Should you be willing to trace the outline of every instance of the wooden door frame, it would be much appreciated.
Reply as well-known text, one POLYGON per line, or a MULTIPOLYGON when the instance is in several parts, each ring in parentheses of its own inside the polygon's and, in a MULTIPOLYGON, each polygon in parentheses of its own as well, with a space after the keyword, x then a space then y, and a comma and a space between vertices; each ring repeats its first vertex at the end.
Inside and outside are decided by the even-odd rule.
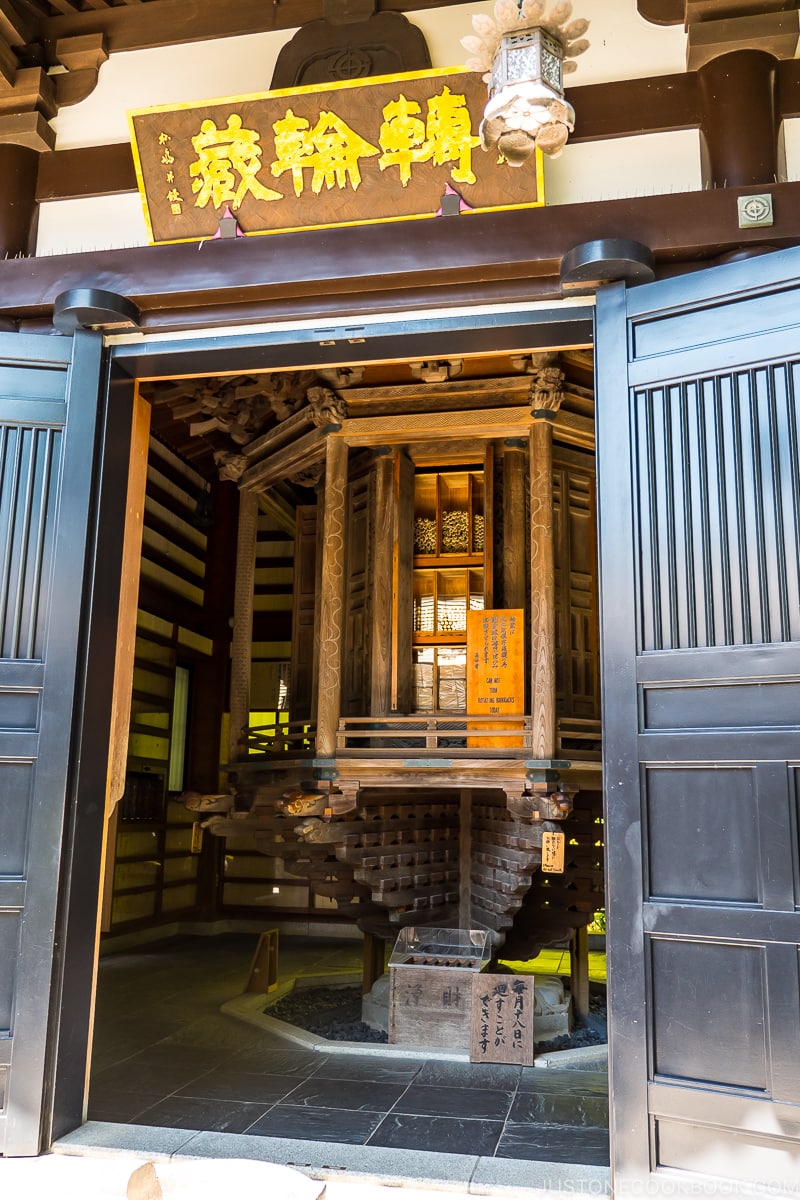
POLYGON ((114 681, 107 664, 114 662, 117 645, 126 501, 136 380, 170 375, 207 374, 401 358, 414 359, 471 352, 594 344, 593 304, 579 301, 550 307, 456 310, 448 315, 410 314, 348 328, 340 321, 343 336, 330 343, 331 327, 286 330, 280 326, 256 334, 244 330, 222 335, 211 330, 183 340, 156 335, 142 339, 106 338, 104 387, 100 395, 102 429, 98 443, 93 502, 91 560, 83 585, 85 602, 78 698, 72 715, 74 769, 70 781, 57 917, 57 944, 47 1052, 48 1097, 42 1117, 41 1142, 43 1150, 85 1121, 97 964, 97 934, 105 821, 109 739, 111 735, 114 681))

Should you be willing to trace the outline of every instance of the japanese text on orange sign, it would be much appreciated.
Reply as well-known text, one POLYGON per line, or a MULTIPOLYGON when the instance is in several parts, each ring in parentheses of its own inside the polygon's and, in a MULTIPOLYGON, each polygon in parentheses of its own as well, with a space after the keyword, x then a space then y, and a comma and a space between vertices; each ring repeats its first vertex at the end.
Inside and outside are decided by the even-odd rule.
MULTIPOLYGON (((499 720, 503 714, 523 713, 524 709, 524 610, 477 610, 467 614, 467 705, 470 716, 491 718, 486 723, 470 722, 471 728, 488 730, 492 724, 499 728, 515 728, 514 723, 499 720)), ((522 739, 511 737, 491 737, 469 738, 471 746, 522 746, 522 739)))

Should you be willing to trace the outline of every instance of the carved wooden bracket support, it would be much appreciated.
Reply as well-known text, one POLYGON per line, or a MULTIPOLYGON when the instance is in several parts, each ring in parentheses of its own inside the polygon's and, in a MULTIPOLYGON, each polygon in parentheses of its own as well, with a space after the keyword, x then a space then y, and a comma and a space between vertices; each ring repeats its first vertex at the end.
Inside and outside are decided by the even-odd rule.
POLYGON ((526 786, 525 790, 506 788, 507 808, 510 814, 516 818, 528 822, 536 822, 542 820, 564 820, 572 813, 573 799, 577 789, 573 786, 543 781, 537 781, 526 786))
POLYGON ((554 421, 563 400, 564 373, 558 366, 558 355, 553 353, 532 356, 531 370, 532 378, 529 395, 532 414, 535 418, 554 421))
POLYGON ((61 39, 55 44, 57 61, 65 70, 61 73, 49 74, 39 66, 22 66, 15 52, 13 34, 0 20, 0 144, 18 145, 41 152, 52 150, 55 144, 55 133, 49 123, 60 108, 84 100, 96 87, 100 66, 108 58, 104 37, 100 33, 61 39))
MULTIPOLYGON (((263 491, 278 482, 287 479, 308 485, 319 479, 325 459, 325 449, 328 435, 340 428, 347 412, 345 401, 331 389, 320 387, 308 388, 308 404, 276 427, 244 447, 241 452, 247 463, 239 478, 240 487, 249 490, 263 491)), ((230 469, 230 460, 224 463, 217 457, 218 464, 230 469)))
POLYGON ((55 53, 59 64, 66 68, 66 73, 54 75, 58 108, 66 107, 86 99, 94 90, 97 85, 100 67, 109 58, 103 34, 95 33, 59 39, 55 43, 55 53))

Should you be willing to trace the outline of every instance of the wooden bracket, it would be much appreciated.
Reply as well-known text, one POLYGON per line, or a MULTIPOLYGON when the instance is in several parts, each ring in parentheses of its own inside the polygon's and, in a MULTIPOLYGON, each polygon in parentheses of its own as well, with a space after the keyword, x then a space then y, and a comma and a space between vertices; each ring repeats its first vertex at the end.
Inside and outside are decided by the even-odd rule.
POLYGON ((60 39, 56 40, 55 53, 58 62, 67 69, 66 74, 56 75, 56 98, 59 108, 70 106, 87 98, 94 90, 97 85, 100 67, 108 58, 104 35, 100 33, 94 33, 60 39))

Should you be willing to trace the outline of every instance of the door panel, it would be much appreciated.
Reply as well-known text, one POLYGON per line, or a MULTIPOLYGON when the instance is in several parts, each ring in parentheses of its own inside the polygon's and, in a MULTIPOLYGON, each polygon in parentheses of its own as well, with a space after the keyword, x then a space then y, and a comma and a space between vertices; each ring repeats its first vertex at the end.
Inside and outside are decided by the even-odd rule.
POLYGON ((82 333, 71 339, 0 334, 0 798, 0 1154, 35 1154, 39 1147, 54 976, 54 949, 59 878, 69 779, 73 710, 81 648, 82 605, 95 454, 102 338, 82 333))
POLYGON ((746 1182, 795 1181, 800 1173, 800 872, 798 868, 798 778, 800 749, 800 253, 790 251, 628 291, 616 285, 598 295, 597 401, 605 774, 607 805, 608 950, 614 1184, 618 1191, 647 1186, 651 1195, 691 1193, 701 1175, 746 1182))

